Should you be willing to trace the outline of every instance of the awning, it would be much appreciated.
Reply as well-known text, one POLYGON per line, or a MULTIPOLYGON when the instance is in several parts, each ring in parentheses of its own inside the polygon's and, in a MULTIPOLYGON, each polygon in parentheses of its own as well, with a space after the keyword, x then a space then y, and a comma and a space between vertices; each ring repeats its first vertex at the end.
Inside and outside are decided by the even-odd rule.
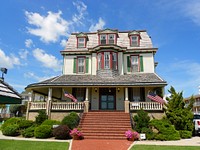
POLYGON ((0 79, 0 104, 21 104, 22 99, 19 93, 15 91, 12 87, 5 82, 0 79))

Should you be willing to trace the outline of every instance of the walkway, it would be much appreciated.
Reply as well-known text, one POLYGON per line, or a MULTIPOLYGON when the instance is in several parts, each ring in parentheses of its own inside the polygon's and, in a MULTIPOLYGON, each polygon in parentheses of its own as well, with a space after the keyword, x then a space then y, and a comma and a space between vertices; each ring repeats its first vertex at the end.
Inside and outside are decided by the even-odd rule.
POLYGON ((100 140, 90 139, 87 139, 83 140, 73 140, 72 145, 72 150, 126 150, 130 147, 133 142, 125 140, 100 140))

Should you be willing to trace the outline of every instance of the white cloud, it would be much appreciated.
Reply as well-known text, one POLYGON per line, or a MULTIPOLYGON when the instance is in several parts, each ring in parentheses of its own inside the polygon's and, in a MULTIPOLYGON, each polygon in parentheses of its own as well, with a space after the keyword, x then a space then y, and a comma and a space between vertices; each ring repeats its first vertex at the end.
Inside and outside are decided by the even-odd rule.
POLYGON ((23 49, 22 48, 19 52, 19 54, 21 59, 27 59, 27 56, 29 52, 27 50, 23 49))
POLYGON ((79 24, 83 24, 82 21, 85 17, 85 16, 87 13, 86 9, 87 11, 87 7, 83 2, 79 1, 76 1, 78 2, 73 2, 73 5, 77 8, 78 14, 74 14, 72 17, 72 21, 75 23, 79 24))
POLYGON ((61 71, 61 63, 62 61, 57 59, 55 56, 45 53, 45 51, 41 49, 37 48, 38 49, 33 50, 33 56, 40 62, 41 62, 44 67, 49 68, 55 71, 61 71))
POLYGON ((33 41, 30 39, 26 39, 25 44, 25 45, 27 48, 31 48, 32 45, 33 47, 33 41))
POLYGON ((67 40, 63 39, 62 41, 61 39, 60 45, 65 48, 66 46, 67 40))
POLYGON ((176 89, 177 92, 179 92, 183 91, 184 96, 188 97, 192 95, 193 94, 197 94, 198 92, 198 88, 200 81, 200 75, 199 77, 200 71, 200 63, 195 62, 190 60, 181 60, 183 61, 176 60, 178 61, 174 61, 174 63, 168 65, 166 64, 162 67, 165 68, 161 70, 165 77, 165 79, 168 83, 168 87, 167 85, 166 89, 169 89, 171 85, 172 86, 176 89), (166 65, 168 66, 166 69, 166 65))
POLYGON ((35 28, 27 28, 29 33, 40 37, 40 41, 41 40, 46 43, 53 42, 57 42, 60 36, 66 36, 69 29, 69 27, 70 23, 65 20, 61 17, 62 13, 60 10, 58 13, 54 13, 50 11, 49 11, 47 16, 42 16, 38 13, 35 13, 26 11, 25 14, 28 20, 28 23, 31 25, 35 26, 35 28))
POLYGON ((12 68, 16 65, 22 65, 20 63, 20 59, 13 54, 12 54, 9 56, 6 55, 3 50, 0 49, 0 67, 4 67, 8 69, 12 68))
POLYGON ((98 21, 98 23, 94 24, 91 25, 89 29, 90 32, 92 32, 96 31, 100 29, 103 29, 105 25, 106 24, 104 20, 100 17, 98 21))
POLYGON ((189 1, 185 6, 184 13, 185 11, 185 14, 191 18, 193 22, 197 24, 198 25, 200 25, 200 1, 189 1))
POLYGON ((44 76, 40 77, 36 75, 34 75, 36 74, 32 72, 28 72, 24 74, 25 79, 26 78, 30 78, 40 82, 41 81, 43 81, 50 78, 54 77, 56 76, 44 76))

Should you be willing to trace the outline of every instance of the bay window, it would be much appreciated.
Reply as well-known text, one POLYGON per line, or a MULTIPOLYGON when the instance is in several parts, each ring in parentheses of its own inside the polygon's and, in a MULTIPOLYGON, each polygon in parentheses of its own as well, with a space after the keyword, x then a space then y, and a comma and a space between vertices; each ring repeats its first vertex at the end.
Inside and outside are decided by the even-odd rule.
POLYGON ((97 66, 98 70, 104 69, 108 69, 117 70, 117 53, 115 52, 101 52, 97 54, 97 66))

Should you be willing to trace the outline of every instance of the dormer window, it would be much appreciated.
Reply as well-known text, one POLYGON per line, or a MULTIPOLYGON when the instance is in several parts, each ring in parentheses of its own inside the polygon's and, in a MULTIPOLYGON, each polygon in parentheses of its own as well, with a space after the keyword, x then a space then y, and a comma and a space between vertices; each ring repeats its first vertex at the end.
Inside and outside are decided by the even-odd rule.
POLYGON ((128 34, 128 35, 130 39, 130 46, 134 47, 138 47, 140 44, 140 32, 136 31, 133 31, 128 34))
POLYGON ((131 46, 139 46, 139 36, 135 35, 130 37, 131 39, 130 38, 131 42, 131 46))
POLYGON ((76 35, 77 41, 77 48, 85 48, 88 40, 88 38, 87 34, 80 32, 82 33, 80 33, 76 35))
POLYGON ((104 35, 100 35, 100 44, 106 44, 106 35, 102 34, 104 35))
POLYGON ((100 37, 100 43, 101 45, 110 44, 117 44, 115 43, 116 39, 116 35, 114 34, 101 34, 100 37))
POLYGON ((86 44, 85 39, 86 38, 78 38, 78 48, 81 48, 85 47, 85 42, 86 44))

